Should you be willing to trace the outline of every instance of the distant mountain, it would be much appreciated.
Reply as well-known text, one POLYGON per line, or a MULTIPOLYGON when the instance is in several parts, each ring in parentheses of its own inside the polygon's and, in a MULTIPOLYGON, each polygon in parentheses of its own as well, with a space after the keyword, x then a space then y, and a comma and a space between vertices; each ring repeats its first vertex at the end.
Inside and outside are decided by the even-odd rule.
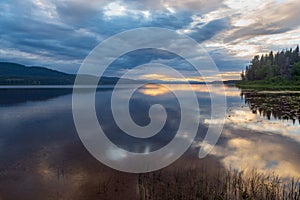
MULTIPOLYGON (((0 62, 0 85, 73 85, 75 80, 76 76, 75 74, 70 74, 50 69, 43 67, 31 66, 27 66, 19 64, 6 62, 0 62)), ((120 78, 116 77, 101 77, 99 84, 104 85, 113 85, 117 83, 120 78)), ((84 83, 84 84, 88 85, 93 84, 98 77, 90 75, 80 75, 84 83)), ((151 80, 150 83, 165 84, 184 84, 187 82, 177 81, 169 81, 155 80, 151 80)), ((122 79, 125 84, 145 83, 150 82, 146 80, 142 80, 122 79)), ((224 81, 223 84, 235 84, 236 80, 231 80, 229 81, 224 81)), ((206 84, 205 82, 190 81, 189 84, 206 84)), ((220 84, 223 82, 215 81, 207 84, 220 84)))
POLYGON ((76 77, 73 75, 57 71, 42 67, 27 67, 23 65, 12 63, 11 63, 4 62, 0 63, 0 84, 3 85, 72 85, 76 77))
MULTIPOLYGON (((76 76, 75 74, 69 74, 50 69, 43 67, 30 66, 25 66, 20 64, 5 62, 0 62, 0 85, 73 85, 75 80, 76 76)), ((115 77, 101 77, 99 84, 116 84, 119 78, 115 77)), ((84 84, 90 84, 94 83, 95 79, 98 79, 98 77, 90 75, 80 75, 83 80, 84 80, 84 84)), ((136 81, 128 79, 124 79, 126 83, 135 83, 136 81)))
POLYGON ((240 80, 228 80, 224 81, 215 81, 208 83, 211 84, 221 84, 230 85, 234 85, 240 80))

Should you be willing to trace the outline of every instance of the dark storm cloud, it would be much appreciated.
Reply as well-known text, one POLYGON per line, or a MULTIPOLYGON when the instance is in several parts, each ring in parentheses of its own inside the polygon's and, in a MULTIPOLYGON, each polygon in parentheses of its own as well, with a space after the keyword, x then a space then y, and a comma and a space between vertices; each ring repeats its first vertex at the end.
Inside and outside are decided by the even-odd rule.
MULTIPOLYGON (((300 7, 298 2, 284 4, 284 6, 272 5, 266 5, 268 9, 257 13, 258 17, 250 26, 236 27, 231 26, 233 15, 212 17, 207 21, 201 21, 191 27, 194 22, 194 16, 202 17, 209 12, 222 8, 227 8, 223 0, 206 1, 202 0, 189 0, 185 1, 173 0, 148 0, 144 1, 132 0, 109 1, 105 0, 93 0, 89 1, 79 0, 29 0, 25 1, 17 0, 13 1, 3 0, 0 3, 0 61, 16 61, 31 65, 43 65, 70 72, 75 72, 82 61, 95 46, 105 39, 113 35, 133 28, 146 27, 160 27, 175 30, 189 29, 189 35, 200 43, 205 42, 226 31, 232 31, 221 39, 225 46, 243 40, 257 36, 281 33, 291 30, 299 25, 299 13, 300 7), (107 6, 114 2, 123 9, 116 13, 107 14, 107 6)), ((126 55, 114 64, 115 69, 120 66, 124 68, 149 62, 162 62, 171 64, 182 70, 190 68, 179 60, 162 52, 153 51, 149 54, 126 55)), ((220 51, 210 51, 211 55, 221 70, 238 70, 246 62, 238 59, 232 55, 227 55, 225 48, 220 51)))
MULTIPOLYGON (((107 20, 103 13, 98 11, 89 5, 82 3, 56 3, 56 10, 59 17, 58 21, 49 21, 33 16, 34 6, 29 4, 21 4, 20 2, 19 6, 13 6, 7 3, 8 9, 7 13, 1 13, 0 24, 1 44, 4 52, 7 49, 16 49, 19 51, 34 54, 37 56, 41 56, 49 57, 49 61, 58 60, 64 60, 67 62, 71 60, 78 59, 83 60, 92 49, 102 40, 120 32, 134 28, 143 27, 150 27, 154 26, 174 29, 178 29, 183 27, 187 24, 191 22, 191 16, 187 13, 179 13, 175 16, 158 11, 153 15, 151 20, 143 20, 140 18, 130 16, 122 17, 115 17, 107 20), (18 13, 20 6, 24 8, 18 13)), ((36 65, 45 61, 41 58, 41 60, 33 60, 32 64, 36 65)), ((6 5, 3 1, 1 5, 6 5)), ((15 55, 16 59, 20 55, 15 55)))
POLYGON ((56 4, 56 10, 61 19, 66 22, 71 23, 74 25, 88 22, 90 19, 95 17, 99 12, 99 8, 101 5, 102 7, 104 2, 100 2, 99 5, 95 6, 90 6, 92 5, 84 1, 76 1, 72 2, 58 1, 56 4))
POLYGON ((82 58, 89 52, 85 52, 85 51, 94 47, 98 42, 95 37, 90 36, 86 36, 79 32, 77 32, 73 29, 65 26, 57 25, 30 19, 24 19, 12 20, 8 22, 3 20, 3 17, 0 22, 5 28, 0 30, 1 39, 5 41, 4 45, 8 48, 16 48, 21 51, 32 53, 38 53, 43 52, 51 56, 65 56, 71 58, 82 58))
POLYGON ((223 4, 224 0, 209 0, 211 1, 205 0, 154 0, 142 0, 144 1, 136 0, 124 0, 124 2, 133 7, 140 9, 159 10, 163 10, 169 7, 169 8, 173 8, 179 10, 183 10, 200 13, 206 13, 221 7, 222 7, 226 6, 223 4))
MULTIPOLYGON (((0 24, 1 44, 2 53, 1 60, 9 61, 21 61, 21 63, 32 65, 41 65, 52 66, 57 69, 71 72, 75 72, 79 64, 78 61, 83 60, 96 45, 103 40, 117 33, 134 28, 143 27, 158 27, 169 28, 175 30, 181 29, 189 25, 192 21, 192 11, 197 10, 204 13, 216 7, 223 6, 220 0, 216 0, 212 2, 206 1, 165 1, 173 8, 182 8, 175 13, 168 12, 165 4, 158 1, 145 1, 145 8, 150 9, 151 13, 151 19, 147 19, 137 11, 142 9, 142 4, 134 1, 123 1, 129 9, 138 9, 125 16, 119 16, 108 18, 104 12, 104 7, 110 1, 92 1, 88 3, 85 1, 50 1, 52 8, 48 8, 44 11, 32 1, 16 1, 13 5, 9 0, 0 2, 0 6, 6 12, 1 12, 0 24), (49 11, 53 16, 49 18, 49 11)), ((183 60, 165 52, 154 51, 138 52, 125 56, 119 59, 112 65, 112 69, 129 68, 150 62, 156 62, 160 61, 182 70, 190 70, 188 65, 183 60)), ((225 17, 224 19, 214 20, 199 28, 194 28, 190 36, 200 42, 210 39, 215 35, 229 26, 228 21, 225 17)), ((110 70, 112 74, 114 70, 110 70)))
MULTIPOLYGON (((222 18, 224 19, 219 19, 211 21, 206 24, 202 26, 199 26, 202 28, 198 28, 198 26, 197 26, 193 29, 191 34, 189 34, 192 38, 201 43, 202 42, 206 40, 208 40, 215 36, 217 34, 221 32, 230 28, 230 22, 229 18, 222 18)), ((201 25, 203 24, 199 24, 197 25, 201 25)))

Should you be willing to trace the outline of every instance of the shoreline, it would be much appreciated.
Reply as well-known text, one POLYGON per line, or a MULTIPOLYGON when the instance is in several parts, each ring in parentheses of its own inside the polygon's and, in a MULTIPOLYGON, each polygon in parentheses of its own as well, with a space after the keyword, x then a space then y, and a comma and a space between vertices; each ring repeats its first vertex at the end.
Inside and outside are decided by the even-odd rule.
POLYGON ((241 89, 249 89, 263 91, 283 91, 281 92, 290 91, 299 91, 300 93, 300 85, 283 85, 269 84, 265 84, 251 83, 249 84, 236 84, 235 86, 241 89))

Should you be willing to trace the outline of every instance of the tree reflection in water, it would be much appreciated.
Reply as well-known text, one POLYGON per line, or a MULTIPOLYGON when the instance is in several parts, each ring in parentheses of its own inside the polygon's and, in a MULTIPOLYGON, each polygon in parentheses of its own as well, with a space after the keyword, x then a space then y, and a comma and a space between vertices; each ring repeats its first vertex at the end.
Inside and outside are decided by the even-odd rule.
POLYGON ((276 119, 283 120, 291 120, 294 124, 298 120, 300 124, 300 93, 268 93, 249 91, 243 91, 242 89, 241 95, 247 105, 249 106, 253 113, 258 113, 263 116, 270 120, 272 117, 276 119))

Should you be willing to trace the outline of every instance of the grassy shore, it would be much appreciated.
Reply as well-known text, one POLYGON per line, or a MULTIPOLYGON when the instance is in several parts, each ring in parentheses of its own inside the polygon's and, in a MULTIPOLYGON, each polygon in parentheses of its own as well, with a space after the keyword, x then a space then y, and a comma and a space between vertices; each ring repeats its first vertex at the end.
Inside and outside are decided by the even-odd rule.
POLYGON ((259 81, 238 81, 236 84, 236 86, 242 89, 246 89, 263 90, 271 90, 276 91, 281 90, 300 91, 300 83, 298 82, 277 82, 259 81))

